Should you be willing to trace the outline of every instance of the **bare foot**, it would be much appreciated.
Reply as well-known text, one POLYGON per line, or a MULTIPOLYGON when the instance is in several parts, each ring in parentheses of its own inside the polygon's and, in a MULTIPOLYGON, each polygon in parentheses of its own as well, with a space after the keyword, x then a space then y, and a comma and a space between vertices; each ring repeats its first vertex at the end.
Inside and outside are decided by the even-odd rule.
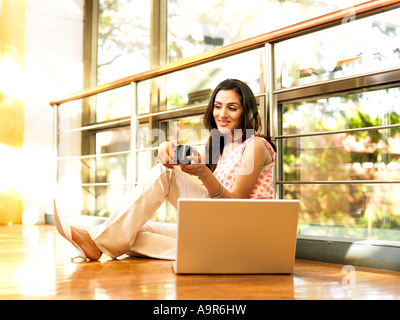
POLYGON ((87 257, 88 258, 92 260, 97 260, 101 258, 102 253, 91 238, 86 230, 80 229, 75 227, 71 227, 72 234, 72 238, 79 246, 83 251, 87 257))

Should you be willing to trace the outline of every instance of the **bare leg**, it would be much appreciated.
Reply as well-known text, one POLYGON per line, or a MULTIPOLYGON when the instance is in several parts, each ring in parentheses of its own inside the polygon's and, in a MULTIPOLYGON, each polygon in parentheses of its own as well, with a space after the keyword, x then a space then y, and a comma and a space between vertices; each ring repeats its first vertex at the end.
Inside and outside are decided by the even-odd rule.
POLYGON ((71 227, 72 234, 72 238, 80 247, 86 255, 90 260, 97 260, 101 258, 102 253, 91 238, 86 230, 80 229, 75 227, 71 227))
POLYGON ((56 227, 59 233, 75 247, 78 251, 78 256, 76 256, 84 259, 88 258, 92 260, 97 260, 101 257, 102 253, 90 237, 88 232, 84 230, 75 227, 71 227, 65 218, 62 214, 60 210, 59 205, 56 199, 54 199, 54 214, 56 227))

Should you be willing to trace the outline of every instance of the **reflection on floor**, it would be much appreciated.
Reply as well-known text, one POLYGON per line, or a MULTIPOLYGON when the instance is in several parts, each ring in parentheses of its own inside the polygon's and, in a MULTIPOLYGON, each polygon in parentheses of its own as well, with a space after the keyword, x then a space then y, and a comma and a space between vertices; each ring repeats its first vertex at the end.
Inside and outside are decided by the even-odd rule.
POLYGON ((116 299, 153 300, 220 299, 224 300, 307 299, 400 299, 400 273, 396 272, 300 260, 296 260, 294 273, 289 275, 175 275, 172 270, 170 261, 135 258, 125 256, 113 261, 104 255, 100 261, 80 262, 71 262, 69 254, 69 244, 57 234, 56 227, 47 225, 29 226, 13 225, 15 226, 0 226, 0 299, 116 299))

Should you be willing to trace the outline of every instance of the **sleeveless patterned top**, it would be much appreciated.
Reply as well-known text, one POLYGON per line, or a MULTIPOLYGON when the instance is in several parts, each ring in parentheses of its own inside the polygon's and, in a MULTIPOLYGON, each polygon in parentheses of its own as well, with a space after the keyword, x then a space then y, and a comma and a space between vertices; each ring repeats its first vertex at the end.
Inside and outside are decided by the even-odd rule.
POLYGON ((275 160, 275 152, 270 144, 264 138, 253 136, 243 142, 240 147, 238 147, 225 157, 220 156, 214 174, 218 181, 229 191, 232 187, 238 173, 240 167, 242 156, 248 142, 254 139, 259 139, 263 141, 272 158, 272 162, 266 166, 263 167, 260 172, 259 177, 253 189, 248 198, 255 199, 274 199, 274 187, 273 183, 275 160))

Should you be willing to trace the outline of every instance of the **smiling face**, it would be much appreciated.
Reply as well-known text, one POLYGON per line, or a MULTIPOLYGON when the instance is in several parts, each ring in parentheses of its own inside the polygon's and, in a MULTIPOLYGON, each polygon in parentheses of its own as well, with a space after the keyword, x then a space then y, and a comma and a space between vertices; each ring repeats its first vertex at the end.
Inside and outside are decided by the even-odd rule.
POLYGON ((220 90, 217 94, 215 98, 213 112, 213 116, 219 132, 223 134, 227 134, 231 133, 233 138, 234 129, 241 129, 242 123, 243 111, 243 107, 241 101, 240 95, 236 91, 232 90, 220 90))

